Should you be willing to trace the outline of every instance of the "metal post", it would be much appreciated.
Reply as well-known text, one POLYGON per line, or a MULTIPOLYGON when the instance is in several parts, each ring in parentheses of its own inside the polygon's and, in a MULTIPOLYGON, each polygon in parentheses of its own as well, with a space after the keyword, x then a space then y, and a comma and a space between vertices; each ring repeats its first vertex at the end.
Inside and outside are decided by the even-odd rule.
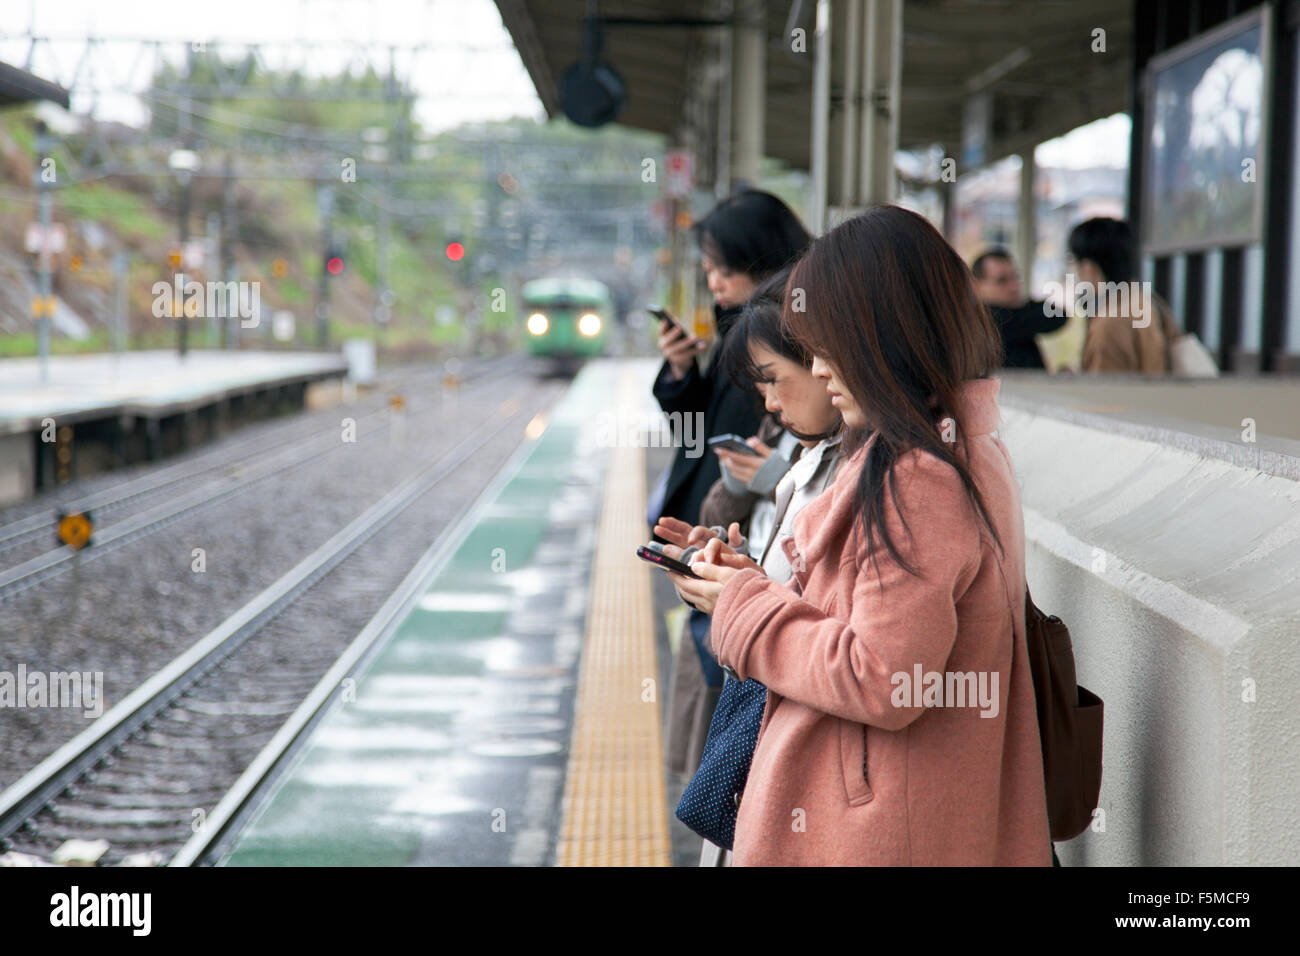
POLYGON ((391 118, 394 133, 386 143, 380 191, 376 240, 376 281, 378 300, 373 313, 373 339, 377 361, 380 349, 381 333, 391 323, 393 296, 390 287, 390 256, 392 185, 392 166, 394 162, 405 164, 407 160, 406 149, 406 111, 409 101, 406 97, 397 98, 399 87, 396 68, 396 48, 389 47, 389 71, 385 91, 385 116, 391 118), (392 119, 395 103, 399 104, 396 117, 392 119))
MULTIPOLYGON (((956 195, 955 184, 945 179, 941 178, 937 185, 940 191, 942 206, 942 232, 945 238, 951 243, 955 240, 956 222, 956 195)), ((945 150, 945 156, 949 154, 945 150)))
POLYGON ((825 231, 826 225, 830 81, 831 0, 817 0, 814 48, 814 76, 812 102, 811 177, 810 227, 813 234, 818 235, 825 231))
POLYGON ((1036 175, 1034 146, 1020 153, 1021 165, 1016 248, 1025 291, 1032 299, 1034 291, 1032 286, 1034 261, 1037 242, 1035 192, 1035 183, 1036 175))
MULTIPOLYGON (((219 258, 223 277, 226 282, 237 282, 237 272, 234 260, 234 239, 237 215, 236 186, 232 157, 228 152, 225 158, 221 218, 219 258)), ((238 335, 238 309, 233 309, 221 321, 221 335, 220 348, 225 349, 233 348, 238 335)))
POLYGON ((715 196, 719 201, 730 195, 732 174, 731 159, 732 114, 733 110, 732 91, 734 86, 733 75, 733 54, 732 29, 719 31, 718 87, 716 104, 717 110, 716 125, 717 133, 714 182, 715 196))
POLYGON ((176 284, 176 288, 180 290, 181 296, 178 321, 178 354, 183 360, 187 355, 188 322, 185 306, 186 267, 185 258, 185 248, 189 238, 188 223, 192 196, 191 192, 192 172, 183 169, 179 174, 181 185, 180 201, 178 206, 179 224, 179 243, 180 247, 179 268, 176 284))
POLYGON ((325 261, 330 249, 332 237, 331 228, 331 220, 333 209, 333 189, 327 185, 321 185, 318 191, 318 212, 321 222, 321 270, 318 284, 316 313, 317 323, 317 343, 320 348, 326 348, 328 341, 328 322, 329 277, 325 261))
POLYGON ((129 274, 129 261, 125 252, 117 252, 113 258, 113 305, 112 309, 113 323, 113 350, 116 356, 126 349, 127 302, 127 294, 129 274))
POLYGON ((858 158, 857 127, 859 108, 860 51, 862 28, 862 0, 845 0, 845 60, 843 74, 844 91, 843 104, 842 149, 840 179, 840 206, 846 210, 856 206, 858 201, 856 162, 858 158))
POLYGON ((374 338, 377 356, 380 343, 381 326, 386 326, 391 320, 391 306, 392 294, 389 287, 389 246, 391 227, 391 216, 389 206, 391 199, 391 191, 389 169, 385 166, 379 209, 379 220, 376 241, 376 283, 378 287, 378 304, 375 309, 374 338))
POLYGON ((863 76, 861 162, 859 180, 860 201, 867 203, 891 202, 895 199, 896 182, 894 159, 897 148, 901 78, 902 0, 865 0, 863 76))
POLYGON ((731 184, 734 188, 759 186, 764 142, 766 27, 765 3, 760 0, 741 0, 743 7, 737 13, 732 26, 732 68, 731 93, 732 113, 731 184))
MULTIPOLYGON (((182 360, 187 356, 188 320, 184 303, 186 279, 185 247, 189 239, 188 225, 192 196, 191 189, 194 167, 192 133, 193 109, 189 95, 184 95, 179 100, 178 122, 181 150, 185 154, 178 163, 171 164, 177 171, 181 190, 180 201, 178 205, 180 254, 176 288, 180 294, 180 313, 178 319, 178 354, 182 360)), ((192 49, 187 58, 186 85, 187 91, 193 75, 194 54, 192 49)))
POLYGON ((38 308, 33 311, 37 314, 40 375, 43 384, 49 381, 50 332, 52 290, 51 245, 52 225, 52 183, 45 173, 43 162, 51 147, 51 140, 45 123, 38 121, 36 131, 37 169, 36 173, 41 227, 41 239, 38 260, 38 308))

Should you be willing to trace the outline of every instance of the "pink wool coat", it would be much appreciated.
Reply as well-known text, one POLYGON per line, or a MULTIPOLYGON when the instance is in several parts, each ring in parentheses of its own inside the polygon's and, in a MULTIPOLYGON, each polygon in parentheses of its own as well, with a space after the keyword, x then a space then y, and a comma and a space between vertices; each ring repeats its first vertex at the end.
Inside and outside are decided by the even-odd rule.
POLYGON ((712 618, 712 641, 720 662, 769 686, 766 710, 736 826, 734 865, 1052 865, 1036 706, 1025 645, 1023 517, 1015 475, 1004 444, 992 434, 999 420, 997 379, 981 379, 962 386, 961 399, 966 428, 959 440, 1006 552, 1000 555, 951 466, 919 450, 901 457, 894 478, 910 538, 891 507, 888 520, 894 542, 921 576, 907 574, 878 542, 870 566, 852 502, 866 447, 843 464, 832 487, 799 513, 792 538, 783 542, 796 576, 785 586, 752 569, 733 575, 722 591, 712 618), (947 698, 908 696, 902 679, 931 672, 982 675, 990 706, 958 705, 955 681, 947 698))

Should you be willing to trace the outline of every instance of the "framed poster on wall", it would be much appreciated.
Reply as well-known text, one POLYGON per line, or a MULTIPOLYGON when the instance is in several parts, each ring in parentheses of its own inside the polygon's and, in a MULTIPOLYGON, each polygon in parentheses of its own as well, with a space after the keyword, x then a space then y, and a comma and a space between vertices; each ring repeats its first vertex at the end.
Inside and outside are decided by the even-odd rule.
POLYGON ((1262 234, 1268 83, 1270 56, 1267 13, 1271 7, 1265 5, 1150 60, 1145 77, 1147 122, 1142 252, 1154 255, 1258 242, 1262 234))

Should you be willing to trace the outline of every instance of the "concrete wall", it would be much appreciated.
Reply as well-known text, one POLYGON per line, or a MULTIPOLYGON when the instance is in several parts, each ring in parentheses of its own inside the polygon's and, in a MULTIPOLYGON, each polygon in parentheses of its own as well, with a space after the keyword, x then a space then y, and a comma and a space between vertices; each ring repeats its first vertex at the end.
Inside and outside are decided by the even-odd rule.
POLYGON ((1057 848, 1065 865, 1187 865, 1296 864, 1300 848, 1300 459, 1218 440, 1133 427, 1108 419, 1020 402, 1004 393, 1002 436, 1010 449, 1023 491, 1030 590, 1039 607, 1062 616, 1072 634, 1080 682, 1105 699, 1104 776, 1096 828, 1057 848))

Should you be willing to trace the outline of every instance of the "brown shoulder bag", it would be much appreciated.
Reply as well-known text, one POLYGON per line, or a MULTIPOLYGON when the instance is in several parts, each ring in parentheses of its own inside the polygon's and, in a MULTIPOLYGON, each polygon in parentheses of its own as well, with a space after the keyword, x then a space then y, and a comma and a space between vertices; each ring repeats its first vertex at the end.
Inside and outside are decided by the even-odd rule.
POLYGON ((1034 605, 1026 589, 1025 606, 1027 648, 1038 713, 1051 839, 1055 842, 1070 840, 1088 828, 1097 805, 1101 784, 1104 704, 1099 697, 1076 683, 1076 670, 1069 631, 1059 617, 1049 616, 1034 605))

